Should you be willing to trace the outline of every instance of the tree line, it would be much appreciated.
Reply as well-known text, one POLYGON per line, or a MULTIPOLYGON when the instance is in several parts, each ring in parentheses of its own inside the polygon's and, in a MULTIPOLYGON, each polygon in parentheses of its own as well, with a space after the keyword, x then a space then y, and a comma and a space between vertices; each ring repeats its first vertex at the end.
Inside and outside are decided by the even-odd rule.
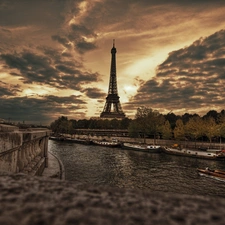
POLYGON ((68 118, 64 116, 62 116, 58 118, 58 119, 51 123, 50 127, 53 132, 56 133, 64 133, 73 134, 75 131, 75 129, 127 129, 129 125, 129 124, 132 120, 128 118, 125 118, 121 120, 114 119, 110 120, 106 119, 102 120, 93 119, 87 120, 88 119, 76 120, 72 119, 68 120, 68 118))
POLYGON ((69 119, 64 116, 59 117, 58 119, 51 123, 50 128, 55 133, 61 133, 74 134, 76 129, 127 129, 130 137, 141 137, 145 138, 150 137, 166 139, 185 140, 193 140, 197 141, 199 139, 205 140, 208 139, 210 143, 216 138, 225 138, 225 112, 223 109, 219 114, 216 110, 211 110, 203 116, 199 116, 198 114, 192 114, 186 113, 182 115, 176 115, 171 112, 165 115, 162 114, 158 111, 151 108, 146 107, 142 106, 137 109, 134 119, 125 118, 121 120, 114 119, 110 120, 106 119, 102 120, 91 119, 89 120, 85 119, 79 120, 69 119))

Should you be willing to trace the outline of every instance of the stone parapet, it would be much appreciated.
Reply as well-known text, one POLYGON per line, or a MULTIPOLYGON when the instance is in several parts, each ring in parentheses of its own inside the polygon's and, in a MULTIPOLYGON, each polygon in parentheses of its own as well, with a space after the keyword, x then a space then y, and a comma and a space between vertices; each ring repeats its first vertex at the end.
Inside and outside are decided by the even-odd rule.
POLYGON ((4 124, 0 124, 0 132, 10 132, 14 131, 19 130, 19 128, 15 126, 8 125, 4 124))
POLYGON ((43 168, 47 165, 47 158, 48 138, 50 134, 50 130, 44 129, 35 129, 19 130, 17 127, 0 125, 0 170, 8 171, 13 173, 22 172, 39 175, 43 172, 43 168))
POLYGON ((194 224, 199 225, 223 225, 225 220, 225 199, 217 197, 191 195, 183 195, 172 193, 153 192, 150 190, 127 190, 118 188, 81 185, 73 182, 63 181, 56 179, 48 179, 20 174, 0 174, 0 224, 21 225, 62 225, 66 224, 99 225, 186 225, 194 224))
POLYGON ((22 145, 23 141, 23 134, 21 132, 17 131, 12 131, 14 132, 0 132, 0 153, 5 152, 9 150, 14 149, 22 145))

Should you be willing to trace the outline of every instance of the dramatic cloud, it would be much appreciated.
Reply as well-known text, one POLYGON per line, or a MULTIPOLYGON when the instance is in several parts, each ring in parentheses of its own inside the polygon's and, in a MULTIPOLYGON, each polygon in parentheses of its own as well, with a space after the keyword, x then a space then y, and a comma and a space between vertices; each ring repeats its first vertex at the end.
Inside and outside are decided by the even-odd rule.
POLYGON ((104 99, 102 98, 106 97, 106 93, 102 92, 100 89, 96 88, 86 88, 88 89, 84 89, 83 92, 85 92, 88 97, 94 99, 104 99))
POLYGON ((81 109, 83 110, 87 108, 85 106, 86 102, 82 101, 79 96, 60 97, 52 96, 46 96, 44 97, 18 97, 3 99, 0 98, 1 112, 2 117, 8 120, 15 121, 30 123, 30 122, 35 121, 39 123, 44 123, 49 122, 49 118, 52 121, 63 115, 64 116, 73 116, 73 112, 75 112, 81 109), (15 113, 10 113, 11 110, 15 113))
POLYGON ((72 43, 70 43, 68 39, 64 37, 60 37, 59 35, 53 35, 52 38, 53 40, 57 41, 65 47, 69 49, 72 48, 72 43))
POLYGON ((81 53, 88 52, 86 51, 92 50, 96 48, 95 44, 93 43, 88 42, 83 39, 81 40, 80 41, 76 43, 76 49, 81 53))
POLYGON ((146 105, 164 112, 172 110, 176 112, 192 111, 198 113, 212 109, 218 110, 223 109, 224 96, 223 90, 225 74, 224 69, 225 62, 224 52, 225 46, 224 42, 225 14, 225 2, 221 0, 186 0, 182 1, 174 0, 138 0, 92 0, 64 0, 45 1, 25 0, 0 0, 0 104, 0 118, 6 119, 10 118, 15 122, 19 121, 40 122, 48 124, 62 114, 72 119, 81 119, 99 115, 103 108, 108 91, 111 57, 112 40, 116 38, 117 58, 117 77, 118 91, 122 107, 127 116, 133 117, 139 105, 146 105))
POLYGON ((211 108, 219 109, 223 109, 225 100, 224 88, 225 82, 225 30, 220 31, 206 38, 201 38, 188 47, 175 51, 170 53, 168 58, 160 65, 158 67, 156 77, 148 81, 138 90, 138 94, 133 98, 132 103, 147 105, 163 110, 164 109, 185 112, 192 110, 193 111, 200 111, 205 112, 211 108))
POLYGON ((7 84, 3 82, 0 81, 0 97, 7 96, 17 96, 15 95, 19 92, 21 92, 19 85, 13 85, 7 84))
POLYGON ((98 81, 99 74, 95 73, 91 73, 86 71, 82 72, 79 64, 78 68, 74 65, 73 65, 71 61, 67 61, 63 62, 58 59, 58 61, 54 61, 54 58, 47 57, 44 55, 38 55, 34 53, 28 52, 23 52, 19 54, 2 54, 1 57, 5 62, 5 69, 17 69, 20 73, 10 73, 11 75, 18 76, 23 83, 28 83, 30 84, 35 83, 39 83, 43 85, 45 84, 54 87, 62 89, 67 89, 80 90, 82 85, 97 81, 98 81))

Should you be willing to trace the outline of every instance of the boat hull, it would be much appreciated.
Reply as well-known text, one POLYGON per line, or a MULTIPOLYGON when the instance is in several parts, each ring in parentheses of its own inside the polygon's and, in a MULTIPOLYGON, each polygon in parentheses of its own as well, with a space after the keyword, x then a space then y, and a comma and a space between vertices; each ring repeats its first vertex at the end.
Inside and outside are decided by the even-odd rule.
POLYGON ((122 146, 123 149, 129 150, 140 151, 152 153, 160 153, 162 150, 160 146, 156 146, 152 145, 151 146, 145 145, 135 144, 127 143, 123 143, 122 146))
POLYGON ((163 151, 168 154, 180 156, 190 157, 204 159, 214 160, 223 161, 225 160, 225 155, 223 154, 212 153, 203 151, 198 151, 186 149, 180 149, 168 148, 164 148, 163 151))
POLYGON ((62 136, 51 136, 50 135, 49 140, 61 141, 64 141, 66 139, 62 136))
POLYGON ((121 143, 117 142, 113 142, 103 141, 96 141, 92 140, 91 142, 94 146, 95 145, 106 147, 113 147, 111 148, 116 147, 121 147, 121 143))
POLYGON ((84 139, 69 138, 63 137, 58 137, 50 136, 49 139, 52 140, 57 141, 70 142, 75 143, 84 144, 88 145, 91 144, 90 140, 84 139))
POLYGON ((69 142, 81 144, 90 145, 91 143, 91 141, 87 139, 79 139, 71 138, 67 138, 63 141, 69 142))
POLYGON ((223 171, 216 170, 202 169, 197 169, 197 170, 199 174, 199 175, 208 177, 219 180, 225 182, 225 172, 223 171))

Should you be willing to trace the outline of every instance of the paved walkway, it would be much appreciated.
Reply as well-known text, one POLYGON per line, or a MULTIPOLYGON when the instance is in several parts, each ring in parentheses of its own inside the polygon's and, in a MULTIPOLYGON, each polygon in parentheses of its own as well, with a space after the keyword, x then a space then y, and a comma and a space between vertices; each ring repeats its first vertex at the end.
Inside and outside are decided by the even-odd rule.
POLYGON ((54 178, 60 179, 64 180, 65 178, 64 166, 63 165, 60 159, 58 158, 52 153, 48 151, 48 167, 44 169, 44 171, 42 175, 43 177, 54 178))

